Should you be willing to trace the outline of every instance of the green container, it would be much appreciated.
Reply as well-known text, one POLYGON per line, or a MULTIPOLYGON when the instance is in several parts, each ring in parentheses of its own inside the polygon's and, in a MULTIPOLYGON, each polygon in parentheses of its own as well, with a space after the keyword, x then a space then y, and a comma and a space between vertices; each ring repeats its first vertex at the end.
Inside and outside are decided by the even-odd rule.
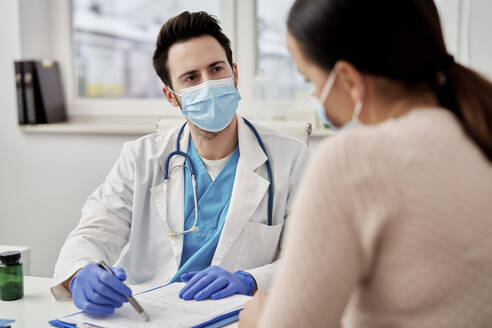
POLYGON ((21 261, 21 256, 20 252, 14 252, 8 252, 0 253, 0 299, 4 301, 16 300, 22 298, 24 294, 23 289, 23 269, 21 261))

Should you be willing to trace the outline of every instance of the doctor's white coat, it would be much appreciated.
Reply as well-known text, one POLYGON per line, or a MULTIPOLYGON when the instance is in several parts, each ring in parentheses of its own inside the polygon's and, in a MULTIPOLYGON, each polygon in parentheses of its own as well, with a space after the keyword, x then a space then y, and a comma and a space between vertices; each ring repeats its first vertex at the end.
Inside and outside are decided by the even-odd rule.
MULTIPOLYGON (((124 144, 120 157, 102 184, 88 199, 82 210, 81 220, 78 225, 69 235, 61 250, 55 267, 53 293, 57 299, 69 298, 70 294, 61 284, 78 270, 91 261, 105 260, 109 264, 123 267, 128 275, 127 284, 146 284, 149 288, 164 284, 169 281, 178 270, 182 251, 183 237, 170 238, 168 225, 175 231, 183 231, 184 221, 183 156, 173 156, 170 162, 167 201, 163 185, 164 163, 169 153, 174 151, 179 127, 157 134, 152 134, 124 144)), ((281 236, 293 197, 307 159, 307 147, 301 142, 261 126, 256 126, 268 152, 272 168, 274 189, 273 218, 272 226, 268 226, 268 177, 265 163, 267 158, 252 131, 238 114, 238 138, 240 153, 230 204, 223 230, 212 263, 231 271, 244 270, 252 274, 260 290, 267 289, 273 276, 281 245, 281 236)), ((190 135, 189 128, 185 127, 179 149, 186 151, 190 135)))

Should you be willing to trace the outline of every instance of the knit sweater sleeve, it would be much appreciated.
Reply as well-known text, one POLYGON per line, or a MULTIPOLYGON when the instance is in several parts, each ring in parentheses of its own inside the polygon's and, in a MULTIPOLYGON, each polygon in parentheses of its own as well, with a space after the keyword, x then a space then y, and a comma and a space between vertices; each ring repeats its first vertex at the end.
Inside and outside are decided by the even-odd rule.
POLYGON ((267 303, 260 321, 259 327, 339 327, 343 312, 352 291, 362 277, 367 264, 363 259, 360 231, 355 221, 356 211, 362 211, 366 201, 358 193, 365 193, 367 180, 370 176, 368 169, 361 164, 358 143, 358 139, 347 135, 341 135, 326 141, 319 148, 309 164, 295 202, 292 215, 296 218, 288 228, 286 247, 267 303))

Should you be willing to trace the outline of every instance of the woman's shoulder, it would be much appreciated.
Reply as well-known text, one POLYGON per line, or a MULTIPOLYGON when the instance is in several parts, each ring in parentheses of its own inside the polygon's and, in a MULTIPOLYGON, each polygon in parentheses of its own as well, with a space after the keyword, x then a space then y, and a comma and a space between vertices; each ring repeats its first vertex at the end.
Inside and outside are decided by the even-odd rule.
POLYGON ((412 151, 425 152, 434 145, 441 144, 449 144, 449 138, 456 139, 464 139, 466 137, 459 124, 451 112, 440 108, 431 108, 429 109, 416 109, 399 118, 388 120, 376 125, 363 125, 357 126, 349 130, 343 131, 335 137, 328 138, 322 144, 321 148, 324 152, 329 153, 331 149, 336 148, 342 151, 356 152, 359 156, 383 156, 386 154, 401 154, 412 151))
POLYGON ((434 108, 430 109, 416 109, 399 118, 391 119, 376 125, 361 125, 345 131, 344 130, 334 137, 329 137, 323 141, 313 159, 344 173, 358 176, 362 175, 378 179, 378 172, 384 177, 391 171, 395 176, 414 167, 417 168, 419 163, 427 163, 430 157, 437 161, 444 160, 443 156, 451 156, 455 154, 454 150, 459 149, 464 152, 472 152, 476 151, 452 113, 444 109, 434 108))

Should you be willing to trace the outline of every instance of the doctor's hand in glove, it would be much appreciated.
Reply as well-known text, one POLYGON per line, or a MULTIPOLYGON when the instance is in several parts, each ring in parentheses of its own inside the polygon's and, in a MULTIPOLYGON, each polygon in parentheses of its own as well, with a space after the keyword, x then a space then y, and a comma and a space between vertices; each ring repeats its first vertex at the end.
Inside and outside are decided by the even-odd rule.
POLYGON ((215 300, 227 297, 236 294, 250 295, 256 290, 256 284, 254 278, 248 273, 243 271, 239 271, 232 273, 215 265, 201 271, 185 273, 181 275, 181 280, 188 283, 180 290, 179 297, 185 300, 189 300, 193 299, 199 301, 210 298, 215 300))
POLYGON ((126 278, 126 273, 122 268, 114 267, 111 268, 114 273, 114 275, 106 271, 97 264, 91 263, 87 265, 75 275, 70 283, 70 290, 75 305, 80 309, 88 313, 97 314, 106 314, 113 313, 115 309, 120 307, 127 301, 126 297, 132 295, 132 291, 123 282, 126 278))

